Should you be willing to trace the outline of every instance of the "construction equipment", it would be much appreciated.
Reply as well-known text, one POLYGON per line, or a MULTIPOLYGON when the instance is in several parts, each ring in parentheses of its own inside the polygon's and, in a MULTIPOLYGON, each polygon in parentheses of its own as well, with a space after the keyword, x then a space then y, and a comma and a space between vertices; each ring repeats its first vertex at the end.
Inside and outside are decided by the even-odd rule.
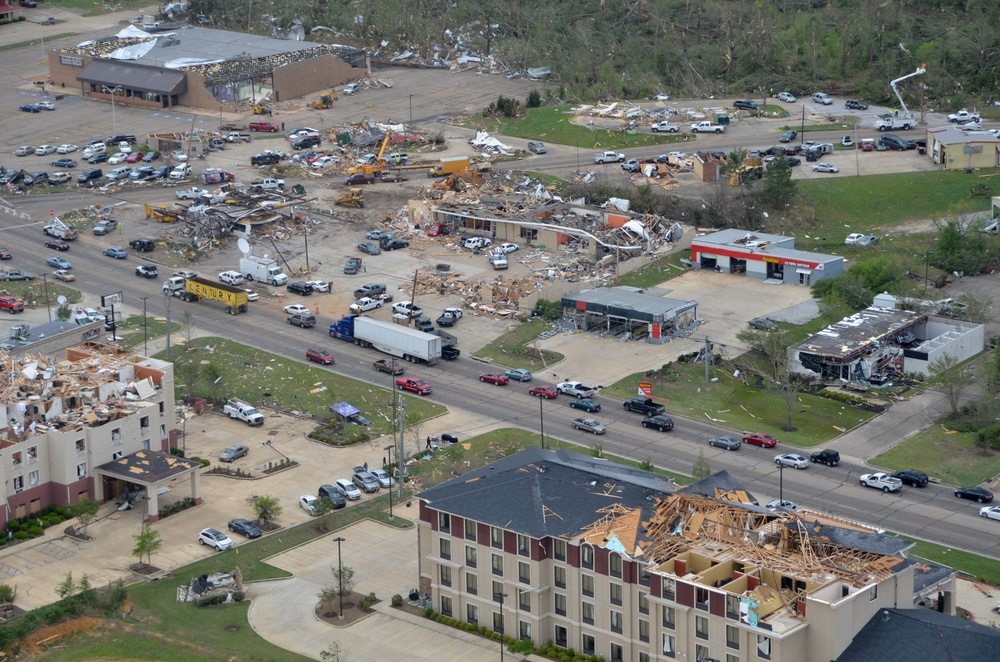
POLYGON ((435 190, 452 190, 461 191, 471 186, 476 186, 479 182, 479 173, 471 170, 463 170, 453 173, 447 177, 433 182, 432 187, 435 190))
POLYGON ((386 165, 383 159, 384 154, 390 140, 391 134, 386 133, 384 139, 375 159, 373 163, 363 164, 349 169, 349 174, 362 174, 371 176, 382 172, 386 169, 386 165))
POLYGON ((269 106, 265 104, 261 103, 254 103, 252 106, 252 111, 254 115, 269 115, 269 106))
POLYGON ((358 187, 353 187, 348 189, 341 195, 335 199, 335 204, 349 207, 364 208, 364 197, 362 189, 358 187))
POLYGON ((903 116, 910 119, 912 116, 897 88, 897 84, 907 79, 926 73, 926 65, 923 64, 913 72, 891 81, 890 86, 898 99, 903 111, 903 116))
POLYGON ((152 206, 146 203, 145 208, 145 215, 146 219, 154 218, 157 222, 166 223, 171 223, 176 222, 179 218, 176 212, 171 210, 165 205, 152 206))
POLYGON ((310 104, 313 108, 318 110, 323 109, 328 109, 333 107, 335 101, 339 100, 339 96, 332 89, 329 94, 325 94, 321 95, 318 101, 314 101, 310 104))

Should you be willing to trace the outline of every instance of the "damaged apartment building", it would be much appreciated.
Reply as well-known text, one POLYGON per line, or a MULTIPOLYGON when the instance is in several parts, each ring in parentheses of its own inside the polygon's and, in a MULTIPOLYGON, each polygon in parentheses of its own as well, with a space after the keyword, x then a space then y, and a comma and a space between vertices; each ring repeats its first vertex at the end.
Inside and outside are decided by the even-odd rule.
POLYGON ((846 653, 860 630, 887 610, 911 611, 918 602, 933 602, 952 615, 955 572, 944 566, 915 562, 904 554, 912 543, 863 525, 816 512, 771 512, 724 471, 678 491, 664 476, 575 453, 532 448, 419 493, 420 592, 432 608, 446 616, 541 645, 546 642, 615 662, 660 660, 828 662, 846 653))
MULTIPOLYGON (((0 523, 30 515, 52 505, 71 505, 84 496, 101 502, 119 495, 145 480, 135 456, 166 456, 176 433, 172 363, 134 355, 106 345, 87 343, 60 351, 61 358, 28 353, 16 355, 0 352, 5 369, 0 401, 4 416, 0 436, 0 478, 4 486, 0 523), (115 465, 134 465, 118 470, 115 465)), ((155 506, 148 512, 155 517, 155 506)))

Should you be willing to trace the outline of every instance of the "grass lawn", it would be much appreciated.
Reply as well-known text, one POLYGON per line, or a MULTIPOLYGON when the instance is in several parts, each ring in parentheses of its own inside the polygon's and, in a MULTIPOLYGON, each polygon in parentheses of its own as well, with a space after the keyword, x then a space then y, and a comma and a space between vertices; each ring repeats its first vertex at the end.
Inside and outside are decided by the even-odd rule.
POLYGON ((842 249, 845 232, 869 232, 877 235, 877 230, 887 230, 899 223, 912 220, 941 218, 946 215, 962 214, 989 209, 990 198, 971 198, 969 194, 971 186, 989 181, 979 176, 997 172, 983 169, 970 175, 960 171, 915 172, 799 181, 800 202, 815 208, 816 226, 810 229, 809 235, 835 235, 842 249))
POLYGON ((475 357, 483 359, 492 359, 493 364, 510 368, 521 368, 537 371, 562 361, 565 357, 561 353, 537 349, 527 345, 538 338, 540 334, 550 328, 549 323, 542 319, 536 318, 518 326, 475 353, 475 357))
POLYGON ((942 425, 934 425, 899 444, 884 454, 871 459, 873 465, 892 470, 917 469, 946 484, 958 486, 977 485, 1000 473, 1000 453, 993 451, 986 457, 975 445, 974 434, 956 432, 950 435, 942 425))
POLYGON ((80 301, 82 297, 81 292, 65 285, 51 278, 47 278, 47 284, 38 273, 38 277, 30 281, 3 281, 0 287, 4 292, 24 301, 27 308, 40 309, 47 306, 51 308, 52 319, 56 319, 55 312, 59 306, 58 297, 65 296, 68 304, 74 304, 80 301))
POLYGON ((907 553, 912 556, 943 564, 967 574, 977 579, 982 579, 996 585, 1000 583, 1000 564, 994 559, 951 548, 934 543, 923 541, 896 533, 891 533, 901 538, 915 542, 915 546, 907 553))
MULTIPOLYGON (((307 411, 326 420, 333 416, 327 407, 342 401, 350 402, 374 422, 373 427, 386 434, 392 426, 382 412, 388 412, 391 400, 389 376, 374 372, 370 383, 338 375, 320 366, 282 357, 218 337, 207 337, 194 340, 188 348, 178 344, 172 347, 177 398, 192 394, 220 401, 229 397, 237 397, 252 403, 266 402, 286 409, 307 411)), ((420 397, 399 394, 407 399, 407 416, 419 420, 446 413, 445 407, 420 397)), ((157 358, 166 358, 163 351, 157 358)))
MULTIPOLYGON (((571 119, 575 116, 571 111, 572 106, 544 106, 539 108, 527 109, 525 117, 519 119, 501 118, 488 118, 477 115, 468 117, 462 124, 465 128, 486 130, 503 135, 577 147, 581 149, 601 151, 689 142, 697 140, 695 135, 682 133, 665 134, 640 131, 630 135, 621 131, 594 130, 571 123, 571 119)), ((581 163, 591 164, 592 158, 590 153, 580 155, 581 163)))
POLYGON ((849 429, 872 418, 873 414, 827 398, 805 394, 796 394, 791 421, 798 429, 793 432, 786 432, 781 429, 786 423, 786 402, 780 394, 751 387, 732 377, 732 371, 712 368, 709 377, 719 379, 714 383, 705 383, 703 366, 674 365, 671 369, 671 381, 651 380, 640 373, 633 374, 601 391, 606 395, 623 398, 634 397, 639 381, 653 381, 653 397, 666 405, 668 412, 704 420, 709 417, 722 426, 741 432, 759 431, 771 434, 781 442, 802 447, 813 447, 826 442, 841 434, 840 428, 849 429))
MULTIPOLYGON (((144 319, 142 315, 133 315, 117 325, 116 333, 119 339, 119 344, 127 348, 142 347, 145 341, 166 335, 166 319, 148 316, 147 321, 148 327, 144 334, 144 319)), ((176 335, 182 327, 180 323, 171 323, 171 332, 176 335)))
POLYGON ((617 285, 644 288, 649 288, 657 285, 662 282, 685 273, 688 269, 680 263, 681 255, 677 254, 660 258, 637 270, 619 276, 617 285))

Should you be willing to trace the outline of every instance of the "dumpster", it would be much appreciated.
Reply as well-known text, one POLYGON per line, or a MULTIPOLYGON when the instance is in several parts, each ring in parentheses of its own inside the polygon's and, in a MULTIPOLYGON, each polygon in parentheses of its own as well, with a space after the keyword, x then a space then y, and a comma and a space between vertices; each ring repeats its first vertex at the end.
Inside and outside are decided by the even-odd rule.
POLYGON ((301 184, 297 184, 292 188, 292 192, 297 195, 304 195, 305 193, 305 189, 303 185, 301 184))
POLYGON ((718 124, 725 126, 729 125, 730 121, 730 119, 728 115, 720 115, 717 119, 718 124))

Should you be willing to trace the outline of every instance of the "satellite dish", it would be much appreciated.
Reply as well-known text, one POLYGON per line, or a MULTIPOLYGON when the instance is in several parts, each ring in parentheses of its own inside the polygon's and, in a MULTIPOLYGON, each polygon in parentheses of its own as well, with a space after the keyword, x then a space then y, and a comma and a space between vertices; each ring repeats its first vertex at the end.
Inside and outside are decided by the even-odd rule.
POLYGON ((238 247, 241 252, 244 256, 248 256, 250 254, 251 250, 250 246, 246 239, 242 237, 238 239, 238 247))
POLYGON ((60 306, 64 306, 67 302, 67 298, 63 295, 59 295, 57 298, 57 302, 58 302, 60 306))

